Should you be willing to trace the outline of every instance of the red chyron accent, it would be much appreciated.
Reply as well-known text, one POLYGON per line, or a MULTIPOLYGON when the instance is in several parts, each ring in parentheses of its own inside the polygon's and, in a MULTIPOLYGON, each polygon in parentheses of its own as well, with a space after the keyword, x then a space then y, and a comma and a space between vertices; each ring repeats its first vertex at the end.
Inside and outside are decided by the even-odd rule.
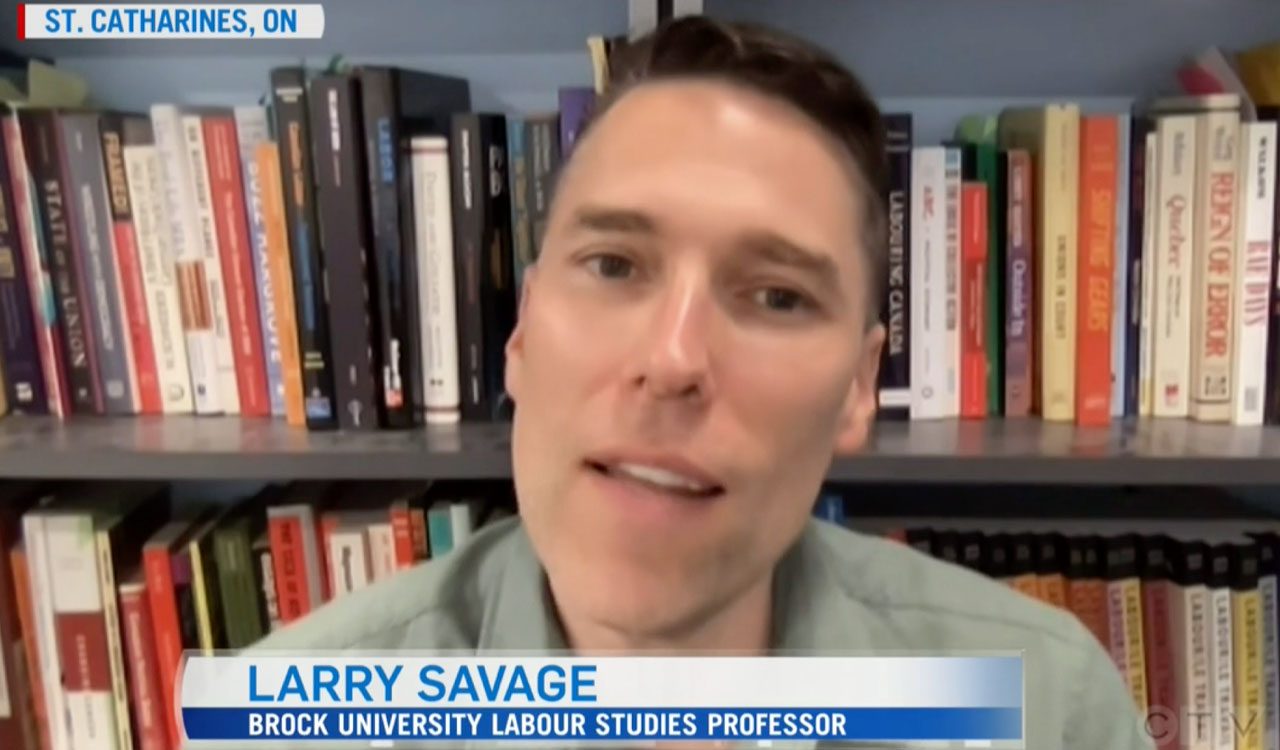
POLYGON ((25 3, 21 3, 17 5, 17 37, 20 41, 26 38, 25 31, 25 3))

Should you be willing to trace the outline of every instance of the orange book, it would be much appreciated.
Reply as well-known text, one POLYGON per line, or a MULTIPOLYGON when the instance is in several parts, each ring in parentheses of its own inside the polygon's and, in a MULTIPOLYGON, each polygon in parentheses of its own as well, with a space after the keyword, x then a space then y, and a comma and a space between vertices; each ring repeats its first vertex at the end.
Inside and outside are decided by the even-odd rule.
POLYGON ((256 149, 255 157, 261 180, 263 222, 265 227, 272 295, 271 302, 275 317, 281 358, 287 424, 295 426, 305 426, 303 390, 291 266, 284 208, 283 188, 280 170, 277 143, 263 143, 256 149))
POLYGON ((24 545, 20 542, 10 549, 10 559, 18 621, 21 633, 35 721, 39 729, 38 743, 42 750, 49 750, 53 744, 49 729, 43 684, 43 674, 40 668, 39 646, 35 616, 31 594, 27 556, 24 545))
POLYGON ((1078 218, 1078 230, 1076 406, 1076 422, 1080 425, 1108 425, 1111 418, 1111 334, 1115 246, 1117 158, 1118 150, 1118 123, 1114 114, 1082 117, 1081 128, 1078 218))
POLYGON ((962 418, 983 419, 987 413, 987 367, 986 342, 984 337, 986 301, 985 291, 988 236, 988 200, 987 187, 984 183, 966 182, 962 186, 961 293, 961 397, 960 414, 962 418))

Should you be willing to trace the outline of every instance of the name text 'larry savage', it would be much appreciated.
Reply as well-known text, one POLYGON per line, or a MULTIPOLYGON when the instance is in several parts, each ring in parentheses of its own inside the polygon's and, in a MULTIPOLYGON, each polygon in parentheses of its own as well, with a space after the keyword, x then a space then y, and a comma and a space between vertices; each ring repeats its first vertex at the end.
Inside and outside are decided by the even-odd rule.
MULTIPOLYGON (((471 665, 463 664, 450 669, 432 662, 418 670, 414 696, 425 703, 494 703, 529 702, 582 704, 596 702, 596 666, 589 664, 566 666, 551 663, 529 671, 522 664, 471 665)), ((325 702, 343 705, 393 701, 404 670, 400 664, 389 670, 380 665, 346 665, 342 668, 320 663, 306 669, 291 664, 277 682, 260 675, 258 665, 250 665, 248 671, 248 696, 251 703, 270 703, 303 706, 325 702)))

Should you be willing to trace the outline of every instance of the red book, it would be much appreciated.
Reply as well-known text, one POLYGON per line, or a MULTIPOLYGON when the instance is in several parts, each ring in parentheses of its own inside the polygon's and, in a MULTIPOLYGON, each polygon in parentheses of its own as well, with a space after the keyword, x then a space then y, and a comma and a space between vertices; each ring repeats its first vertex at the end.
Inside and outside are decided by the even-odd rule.
POLYGON ((1081 127, 1078 218, 1077 295, 1076 423, 1080 425, 1105 426, 1111 421, 1111 333, 1114 273, 1118 136, 1117 118, 1112 114, 1082 117, 1081 127))
POLYGON ((31 585, 25 548, 20 541, 10 552, 17 613, 21 634, 27 674, 30 684, 32 712, 37 729, 38 748, 49 750, 52 745, 48 722, 42 671, 40 665, 38 629, 31 594, 31 585))
POLYGON ((163 709, 156 652, 150 611, 145 584, 140 577, 119 585, 120 614, 124 633, 127 668, 127 677, 137 750, 168 750, 168 734, 161 714, 163 709))
POLYGON ((390 516, 393 533, 396 569, 399 570, 411 567, 416 562, 412 527, 409 508, 407 503, 393 503, 390 509, 390 516))
POLYGON ((255 283, 235 122, 231 115, 205 115, 203 121, 210 190, 224 284, 241 413, 245 416, 270 417, 270 405, 264 353, 255 283))
MULTIPOLYGON (((182 628, 173 576, 173 552, 184 544, 190 532, 197 522, 191 519, 174 521, 164 526, 143 546, 143 564, 146 594, 149 605, 154 637, 161 706, 174 706, 177 675, 183 652, 182 628)), ((169 748, 176 750, 180 747, 181 734, 175 711, 163 710, 163 719, 169 748)))
POLYGON ((0 747, 18 750, 36 750, 35 739, 34 708, 31 704, 32 697, 23 654, 24 643, 17 589, 10 550, 15 549, 21 536, 20 513, 16 498, 0 493, 0 553, 0 608, 0 678, 7 689, 0 691, 0 736, 0 747), (4 507, 12 502, 14 507, 4 507))
POLYGON ((107 113, 102 120, 103 155, 116 252, 116 268, 120 281, 122 313, 131 348, 138 392, 140 412, 144 414, 161 414, 163 410, 157 363, 148 313, 142 266, 135 235, 122 149, 123 122, 119 115, 107 113))
POLYGON ((987 367, 986 344, 984 337, 986 296, 985 292, 988 234, 988 195, 985 183, 969 182, 962 186, 961 253, 961 397, 960 414, 961 418, 984 419, 987 413, 987 367))
MULTIPOLYGON (((1150 710, 1176 706, 1178 698, 1176 691, 1168 605, 1169 587, 1177 585, 1167 580, 1142 580, 1141 585, 1145 656, 1150 710)), ((1175 750, 1178 746, 1178 732, 1166 732, 1157 738, 1157 748, 1175 750)))

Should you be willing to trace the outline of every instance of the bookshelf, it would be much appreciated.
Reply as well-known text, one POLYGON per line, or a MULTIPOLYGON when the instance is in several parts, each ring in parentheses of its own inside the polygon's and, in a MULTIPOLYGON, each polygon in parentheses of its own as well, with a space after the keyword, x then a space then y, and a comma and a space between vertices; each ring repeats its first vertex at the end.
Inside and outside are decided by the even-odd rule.
MULTIPOLYGON (((278 480, 289 479, 508 479, 511 473, 509 424, 464 424, 407 431, 347 432, 310 432, 267 420, 188 417, 84 418, 61 423, 44 418, 10 417, 0 421, 0 477, 58 479, 278 480)), ((1083 429, 1033 420, 880 422, 865 453, 835 460, 827 478, 833 482, 1119 485, 1187 485, 1250 486, 1280 484, 1280 429, 1198 424, 1183 420, 1125 421, 1104 429, 1083 429)))

